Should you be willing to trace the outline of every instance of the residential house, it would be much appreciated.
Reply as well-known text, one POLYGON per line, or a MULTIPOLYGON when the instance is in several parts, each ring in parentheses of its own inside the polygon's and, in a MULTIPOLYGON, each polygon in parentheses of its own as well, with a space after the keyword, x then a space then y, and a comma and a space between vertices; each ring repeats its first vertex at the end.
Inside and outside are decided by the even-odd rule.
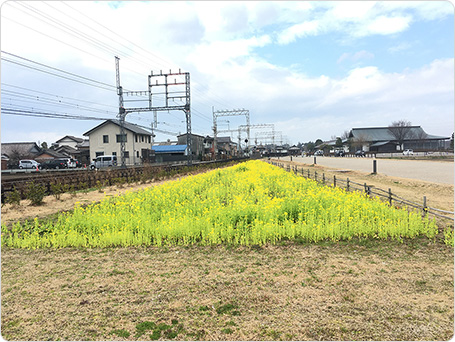
POLYGON ((78 152, 77 158, 82 164, 86 164, 89 165, 91 161, 90 156, 90 148, 89 139, 84 139, 84 140, 76 145, 76 148, 78 152))
POLYGON ((35 160, 41 163, 47 160, 55 159, 68 158, 68 155, 58 152, 52 149, 43 149, 35 158, 35 160))
POLYGON ((386 127, 356 128, 352 129, 349 136, 351 144, 351 151, 357 150, 361 149, 365 151, 376 152, 394 152, 406 149, 412 149, 421 151, 440 150, 445 149, 451 137, 437 136, 428 134, 419 126, 410 126, 397 129, 386 127))
POLYGON ((101 155, 117 155, 120 164, 121 152, 121 141, 124 140, 125 144, 125 161, 127 165, 140 164, 150 159, 151 151, 151 133, 134 124, 126 122, 124 126, 126 134, 122 137, 120 133, 120 124, 119 120, 109 119, 88 131, 82 135, 89 137, 89 141, 90 159, 92 160, 101 155))
MULTIPOLYGON (((191 133, 191 146, 193 158, 193 160, 195 159, 202 160, 202 158, 205 153, 205 147, 204 143, 205 137, 203 136, 191 133)), ((178 145, 186 145, 187 143, 187 133, 183 134, 181 134, 177 136, 178 141, 178 145)))
POLYGON ((301 154, 301 149, 295 145, 292 146, 288 149, 289 153, 289 155, 293 155, 296 156, 301 154))
POLYGON ((54 142, 51 148, 57 152, 63 154, 67 157, 79 160, 83 164, 90 164, 89 145, 89 140, 68 135, 54 142))
POLYGON ((226 137, 217 137, 217 147, 218 157, 219 155, 223 159, 236 156, 238 154, 238 150, 237 145, 236 143, 232 141, 230 136, 226 137))
POLYGON ((1 170, 6 170, 8 168, 9 158, 7 155, 1 154, 1 170))
POLYGON ((73 136, 68 135, 56 141, 55 145, 56 144, 59 146, 69 146, 75 149, 77 149, 77 145, 83 142, 85 140, 82 138, 75 137, 73 136))
POLYGON ((214 138, 207 135, 204 139, 203 143, 204 147, 203 161, 204 160, 213 160, 215 159, 214 144, 214 138))
POLYGON ((2 160, 8 160, 7 165, 9 168, 13 167, 18 166, 19 160, 24 159, 35 159, 37 155, 41 152, 41 148, 34 142, 21 142, 17 143, 2 143, 1 148, 2 160))

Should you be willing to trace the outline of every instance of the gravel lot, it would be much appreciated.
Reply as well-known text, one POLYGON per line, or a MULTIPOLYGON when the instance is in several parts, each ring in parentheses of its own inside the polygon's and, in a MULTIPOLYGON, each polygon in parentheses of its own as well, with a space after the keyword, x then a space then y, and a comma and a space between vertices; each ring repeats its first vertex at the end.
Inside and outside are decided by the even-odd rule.
MULTIPOLYGON (((454 161, 441 161, 403 160, 399 160, 377 159, 377 172, 384 175, 405 178, 414 179, 437 183, 448 184, 454 185, 454 161)), ((352 170, 371 173, 373 170, 373 158, 353 158, 345 157, 341 158, 325 157, 316 157, 316 163, 323 166, 341 170, 352 170)), ((314 156, 309 157, 293 157, 293 161, 302 162, 311 165, 314 161, 314 156)), ((290 160, 290 157, 283 157, 282 160, 290 160)))

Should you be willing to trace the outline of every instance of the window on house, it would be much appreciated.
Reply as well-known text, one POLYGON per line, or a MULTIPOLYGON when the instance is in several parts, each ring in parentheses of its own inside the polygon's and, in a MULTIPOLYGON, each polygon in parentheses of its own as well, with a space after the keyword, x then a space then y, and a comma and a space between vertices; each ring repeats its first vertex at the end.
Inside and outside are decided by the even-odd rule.
POLYGON ((139 159, 139 156, 140 158, 139 151, 136 151, 136 155, 139 159))
POLYGON ((114 156, 117 156, 117 152, 112 152, 113 157, 114 156))
POLYGON ((104 154, 104 152, 95 152, 95 156, 97 157, 105 155, 104 154))
POLYGON ((129 158, 129 151, 125 151, 124 153, 124 157, 127 158, 129 158))
POLYGON ((103 143, 109 143, 109 136, 107 135, 103 135, 103 143))
POLYGON ((138 137, 135 133, 135 141, 137 144, 138 140, 138 137))
POLYGON ((144 142, 144 135, 142 135, 141 138, 141 142, 144 142))
MULTIPOLYGON (((122 142, 122 136, 121 134, 117 134, 116 137, 116 142, 118 143, 122 142)), ((126 142, 127 142, 127 136, 125 133, 123 136, 123 141, 126 142)))

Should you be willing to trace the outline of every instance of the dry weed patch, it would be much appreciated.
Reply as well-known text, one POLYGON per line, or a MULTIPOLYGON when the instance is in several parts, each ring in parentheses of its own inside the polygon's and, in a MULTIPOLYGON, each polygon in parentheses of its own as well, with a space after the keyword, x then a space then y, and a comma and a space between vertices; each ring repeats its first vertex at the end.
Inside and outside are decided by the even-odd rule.
POLYGON ((236 247, 214 246, 126 248, 100 249, 22 250, 2 248, 2 336, 10 340, 306 340, 447 340, 453 335, 453 250, 440 243, 418 238, 403 243, 387 241, 356 241, 335 243, 266 245, 262 247, 236 247))

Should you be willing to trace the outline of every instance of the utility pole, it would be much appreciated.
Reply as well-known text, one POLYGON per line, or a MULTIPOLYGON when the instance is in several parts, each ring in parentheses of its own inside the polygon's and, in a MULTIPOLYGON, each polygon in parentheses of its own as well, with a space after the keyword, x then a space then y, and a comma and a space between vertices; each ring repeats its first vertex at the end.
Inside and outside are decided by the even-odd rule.
POLYGON ((123 93, 123 89, 120 83, 119 57, 115 56, 116 72, 116 78, 117 94, 119 97, 119 111, 118 116, 120 124, 120 149, 121 167, 124 168, 126 167, 125 156, 125 144, 126 140, 125 127, 125 118, 127 114, 124 108, 123 93))

